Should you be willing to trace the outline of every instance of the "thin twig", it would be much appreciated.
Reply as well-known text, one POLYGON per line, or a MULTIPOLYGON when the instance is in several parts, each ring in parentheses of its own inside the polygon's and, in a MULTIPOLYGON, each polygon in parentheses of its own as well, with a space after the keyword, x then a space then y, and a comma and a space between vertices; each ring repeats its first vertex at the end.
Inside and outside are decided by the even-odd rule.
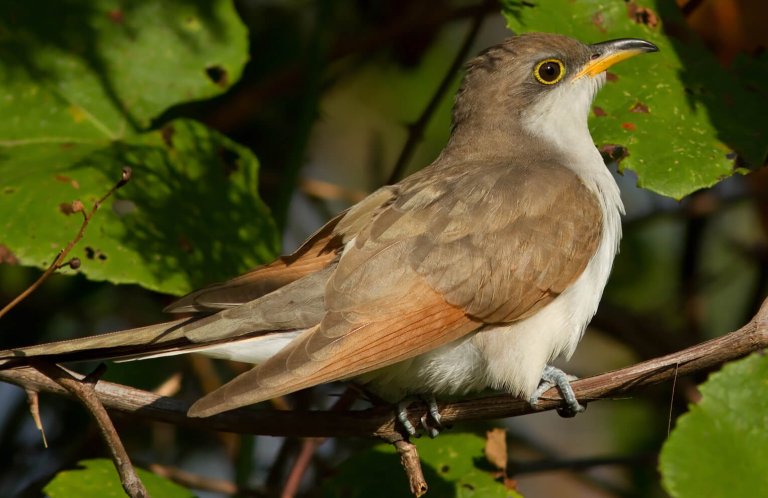
POLYGON ((48 444, 39 410, 39 396, 37 391, 30 389, 25 389, 30 412, 36 427, 40 431, 43 443, 45 448, 48 448, 48 444))
POLYGON ((103 372, 103 365, 93 373, 81 379, 76 378, 58 366, 41 360, 33 360, 33 367, 38 371, 65 389, 72 395, 80 400, 90 412, 97 424, 102 437, 109 449, 114 465, 119 474, 123 489, 132 498, 147 498, 149 495, 131 463, 130 459, 95 389, 96 378, 103 372))
POLYGON ((297 494, 301 479, 308 468, 316 450, 325 442, 327 438, 305 438, 302 442, 299 452, 283 487, 280 498, 294 498, 297 494))
POLYGON ((0 311, 0 319, 38 288, 57 270, 65 266, 70 266, 74 269, 80 266, 80 259, 74 258, 68 262, 64 262, 64 260, 77 243, 82 239, 86 228, 101 204, 117 190, 126 184, 131 178, 132 172, 130 167, 123 166, 121 178, 108 192, 95 202, 90 212, 86 213, 80 201, 73 201, 73 212, 83 212, 83 220, 79 229, 76 235, 58 254, 51 264, 37 280, 8 304, 0 311))
MULTIPOLYGON (((417 144, 422 138, 425 129, 442 100, 449 89, 452 82, 465 60, 479 32, 487 13, 484 9, 480 9, 474 16, 471 27, 468 31, 462 44, 438 87, 427 105, 417 120, 408 126, 408 136, 388 180, 389 184, 395 183, 401 178, 417 144)), ((484 6, 495 2, 485 1, 484 6)))
POLYGON ((702 240, 705 235, 711 220, 712 206, 716 206, 719 202, 717 195, 710 190, 697 192, 689 197, 686 204, 686 217, 684 241, 680 270, 680 299, 684 312, 685 326, 682 330, 684 336, 692 342, 701 340, 702 336, 703 309, 701 291, 701 280, 702 240))
POLYGON ((322 200, 331 201, 335 201, 340 200, 352 204, 359 202, 369 195, 369 192, 353 189, 348 189, 336 184, 315 179, 307 178, 300 178, 298 188, 305 194, 322 200))
POLYGON ((400 456, 401 462, 408 478, 411 492, 415 497, 420 497, 427 492, 428 486, 424 477, 418 453, 416 446, 409 442, 404 440, 400 440, 393 443, 400 456))
MULTIPOLYGON (((305 437, 378 437, 390 442, 402 439, 393 410, 387 406, 379 406, 363 410, 337 411, 281 411, 245 409, 234 410, 203 419, 186 417, 191 402, 159 396, 150 392, 100 380, 95 387, 96 394, 107 408, 148 419, 210 430, 263 435, 305 437)), ((609 399, 638 392, 641 388, 671 380, 675 377, 709 370, 724 363, 768 347, 768 300, 753 319, 739 330, 680 351, 610 372, 576 381, 571 384, 577 397, 581 401, 609 399)), ((508 395, 499 395, 440 404, 442 422, 447 425, 466 421, 495 419, 554 409, 562 405, 558 392, 553 388, 543 394, 537 407, 533 409, 527 402, 508 395)), ((32 368, 20 367, 0 371, 0 379, 34 390, 68 394, 66 390, 32 368)), ((414 406, 407 411, 410 419, 418 423, 424 407, 414 406)))
POLYGON ((673 378, 673 382, 670 396, 670 400, 668 417, 668 421, 667 436, 671 433, 672 419, 672 415, 674 404, 675 393, 678 375, 677 374, 678 369, 676 365, 675 370, 675 374, 673 378))
MULTIPOLYGON (((304 474, 308 468, 314 454, 317 449, 325 442, 326 438, 306 438, 302 443, 300 450, 287 478, 281 494, 281 498, 293 498, 298 491, 299 485, 304 474)), ((347 389, 337 400, 331 408, 332 411, 343 411, 349 409, 354 402, 359 396, 359 391, 352 389, 347 389)))

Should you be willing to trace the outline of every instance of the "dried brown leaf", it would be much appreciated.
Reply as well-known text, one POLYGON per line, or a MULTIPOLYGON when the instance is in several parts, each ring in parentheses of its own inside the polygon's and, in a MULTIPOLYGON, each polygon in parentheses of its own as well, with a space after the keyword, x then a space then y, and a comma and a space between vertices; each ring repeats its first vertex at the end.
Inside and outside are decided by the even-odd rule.
POLYGON ((508 458, 506 439, 506 429, 495 428, 486 432, 486 436, 487 438, 484 450, 486 458, 493 466, 503 471, 506 471, 508 458))

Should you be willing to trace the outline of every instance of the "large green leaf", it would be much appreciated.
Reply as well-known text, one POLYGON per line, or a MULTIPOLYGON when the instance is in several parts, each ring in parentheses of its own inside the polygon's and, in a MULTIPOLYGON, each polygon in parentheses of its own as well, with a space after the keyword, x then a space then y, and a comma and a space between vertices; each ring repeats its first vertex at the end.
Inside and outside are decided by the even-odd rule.
POLYGON ((755 354, 747 358, 727 365, 701 386, 702 401, 690 407, 690 411, 679 418, 675 428, 662 449, 660 464, 665 488, 674 498, 745 497, 768 496, 768 356, 755 354))
POLYGON ((493 475, 496 470, 487 462, 483 452, 487 439, 476 434, 468 433, 457 433, 455 434, 444 434, 434 439, 423 439, 417 442, 417 447, 423 464, 432 468, 445 480, 449 482, 454 488, 456 498, 519 498, 521 495, 495 479, 493 475))
POLYGON ((34 2, 0 1, 0 89, 0 144, 8 146, 16 142, 37 143, 116 140, 148 127, 151 120, 173 104, 216 95, 238 79, 247 57, 247 32, 230 1, 182 0, 155 2, 96 2, 85 0, 42 0, 34 2))
MULTIPOLYGON (((126 493, 123 489, 117 472, 112 462, 106 459, 93 459, 77 462, 79 468, 60 472, 45 486, 44 493, 52 498, 92 498, 125 497, 126 493)), ((166 479, 145 470, 137 468, 137 474, 145 486, 150 496, 158 498, 191 498, 195 495, 188 490, 166 479)))
MULTIPOLYGON (((485 461, 483 454, 485 439, 478 435, 466 433, 442 434, 436 439, 421 438, 416 443, 421 459, 424 475, 429 487, 428 496, 464 498, 519 498, 520 494, 494 479, 493 470, 480 468, 476 463, 485 461)), ((410 497, 408 483, 398 457, 391 445, 381 444, 366 452, 356 455, 343 463, 333 477, 325 481, 323 486, 324 496, 330 497, 343 496, 350 498, 360 497, 369 498, 410 497)))
POLYGON ((19 145, 8 149, 0 167, 0 175, 4 180, 0 198, 0 208, 3 243, 12 248, 19 261, 43 267, 50 263, 61 245, 76 233, 83 217, 67 208, 73 199, 81 199, 87 208, 120 177, 120 166, 127 165, 133 169, 133 179, 99 210, 88 227, 85 237, 72 253, 83 261, 82 269, 91 279, 103 279, 118 283, 138 283, 150 289, 177 294, 243 270, 273 257, 277 249, 276 232, 267 209, 256 196, 258 163, 248 149, 193 121, 178 120, 160 130, 103 146, 91 144, 49 144, 19 145))
POLYGON ((641 186, 667 196, 680 198, 695 190, 713 185, 736 171, 733 151, 738 152, 744 160, 754 166, 763 165, 768 147, 768 129, 764 125, 764 117, 768 111, 768 101, 765 97, 765 82, 754 78, 755 73, 765 73, 768 58, 744 60, 740 73, 750 77, 742 79, 723 68, 687 28, 674 2, 647 0, 627 2, 623 0, 555 0, 522 2, 507 0, 504 8, 509 25, 515 32, 538 31, 560 32, 588 42, 627 37, 648 39, 659 47, 661 52, 635 58, 611 68, 612 77, 595 100, 595 111, 590 120, 590 127, 597 145, 620 145, 630 154, 620 164, 636 171, 641 186))
POLYGON ((258 162, 249 150, 192 121, 176 121, 157 131, 146 131, 153 120, 171 105, 220 93, 239 77, 247 57, 247 33, 230 0, 180 0, 161 2, 92 2, 81 0, 35 2, 2 2, 0 11, 0 96, 0 243, 10 249, 22 264, 45 267, 77 232, 83 217, 67 208, 77 198, 88 208, 119 179, 123 165, 133 167, 133 179, 97 213, 73 255, 84 261, 80 271, 92 279, 139 284, 150 289, 175 294, 230 276, 273 257, 278 247, 276 231, 268 211, 257 195, 258 162))

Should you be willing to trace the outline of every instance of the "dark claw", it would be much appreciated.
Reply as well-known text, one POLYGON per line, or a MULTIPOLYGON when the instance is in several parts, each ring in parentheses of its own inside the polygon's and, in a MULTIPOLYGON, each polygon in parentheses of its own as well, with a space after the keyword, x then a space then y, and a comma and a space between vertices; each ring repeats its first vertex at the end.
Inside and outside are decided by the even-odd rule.
MULTIPOLYGON (((436 437, 444 427, 442 423, 438 405, 433 395, 428 395, 417 399, 424 401, 427 405, 428 409, 426 413, 420 417, 420 425, 428 435, 432 438, 436 437)), ((410 397, 400 401, 397 405, 397 416, 398 420, 409 435, 419 437, 416 429, 408 418, 408 407, 415 399, 410 397)))

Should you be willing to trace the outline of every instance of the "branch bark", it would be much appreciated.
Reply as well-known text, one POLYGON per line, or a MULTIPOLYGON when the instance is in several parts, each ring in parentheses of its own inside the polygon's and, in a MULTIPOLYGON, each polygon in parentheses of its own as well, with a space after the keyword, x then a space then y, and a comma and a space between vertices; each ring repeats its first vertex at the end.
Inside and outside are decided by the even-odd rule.
POLYGON ((78 378, 59 366, 43 361, 36 360, 33 364, 34 369, 74 397, 80 400, 89 411, 96 422, 103 440, 108 447, 115 467, 119 475, 124 491, 132 498, 148 498, 149 494, 137 474, 104 406, 94 388, 97 378, 103 371, 98 370, 93 374, 82 378, 78 378))
MULTIPOLYGON (((377 406, 366 410, 344 411, 283 411, 252 408, 235 410, 204 419, 187 417, 186 412, 191 402, 165 397, 149 392, 100 380, 95 387, 96 396, 106 408, 146 419, 201 429, 261 435, 306 437, 377 437, 392 442, 404 439, 397 428, 393 409, 388 406, 377 406)), ((710 369, 748 354, 768 347, 768 300, 766 300, 754 318, 740 329, 720 337, 668 355, 656 358, 621 369, 573 382, 572 386, 578 399, 584 401, 607 399, 634 393, 647 386, 667 381, 672 378, 710 369)), ((562 403, 556 389, 550 389, 542 397, 535 410, 527 402, 505 394, 440 404, 442 422, 447 425, 465 421, 504 418, 557 408, 562 403)), ((36 391, 67 395, 68 391, 44 375, 29 367, 0 370, 0 379, 36 391)), ((409 415, 416 426, 424 410, 421 406, 413 406, 409 410, 409 415)))
POLYGON ((411 494, 418 498, 424 495, 428 490, 428 486, 423 474, 420 460, 416 446, 408 441, 402 440, 394 442, 394 445, 400 457, 402 465, 408 478, 411 494))

